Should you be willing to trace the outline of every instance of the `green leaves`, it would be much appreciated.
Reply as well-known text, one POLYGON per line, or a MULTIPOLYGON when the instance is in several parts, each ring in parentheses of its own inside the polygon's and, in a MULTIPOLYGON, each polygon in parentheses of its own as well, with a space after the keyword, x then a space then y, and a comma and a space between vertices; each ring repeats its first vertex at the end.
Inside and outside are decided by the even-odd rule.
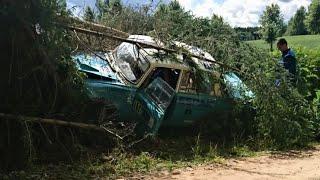
MULTIPOLYGON (((300 94, 297 88, 290 82, 289 75, 283 67, 278 64, 278 60, 281 56, 278 52, 273 56, 270 54, 239 41, 236 34, 232 28, 222 20, 219 16, 213 15, 211 19, 199 18, 195 17, 176 4, 172 5, 163 5, 156 14, 155 19, 155 32, 159 32, 157 37, 161 37, 164 42, 168 42, 176 40, 200 47, 211 53, 217 61, 221 61, 231 66, 241 69, 243 78, 255 95, 252 105, 255 111, 253 120, 246 119, 239 113, 237 118, 248 122, 245 131, 250 132, 249 136, 253 137, 256 142, 260 142, 266 147, 286 148, 288 147, 304 145, 314 137, 315 117, 309 102, 305 98, 305 96, 300 94), (280 85, 276 86, 275 81, 280 80, 280 85)), ((265 40, 272 43, 279 34, 283 33, 283 19, 281 15, 279 6, 275 5, 270 5, 261 18, 261 22, 263 26, 262 30, 265 36, 265 40)), ((311 83, 311 79, 316 77, 309 72, 314 72, 310 67, 304 67, 304 71, 306 80, 311 83)), ((312 58, 310 53, 302 53, 298 52, 298 60, 301 55, 301 59, 312 58)), ((245 102, 238 102, 240 108, 244 108, 241 104, 245 104, 245 102)), ((234 127, 237 125, 231 123, 227 126, 234 127)))
POLYGON ((320 32, 320 1, 318 0, 312 0, 312 2, 309 7, 308 16, 307 14, 306 24, 309 32, 311 32, 313 34, 319 34, 320 32))
POLYGON ((284 31, 284 27, 285 27, 283 18, 280 11, 280 7, 276 4, 271 4, 269 7, 268 5, 265 11, 264 11, 262 16, 260 18, 261 30, 260 30, 264 40, 270 44, 270 49, 272 52, 273 48, 273 43, 276 39, 276 37, 278 37, 282 35, 284 31))
POLYGON ((83 17, 85 21, 94 22, 96 18, 95 15, 94 11, 88 6, 87 6, 85 10, 85 12, 83 16, 83 17))
POLYGON ((291 35, 304 35, 308 33, 306 27, 305 22, 304 22, 306 18, 306 9, 302 6, 301 8, 297 10, 296 14, 291 19, 288 24, 288 26, 286 34, 291 35))

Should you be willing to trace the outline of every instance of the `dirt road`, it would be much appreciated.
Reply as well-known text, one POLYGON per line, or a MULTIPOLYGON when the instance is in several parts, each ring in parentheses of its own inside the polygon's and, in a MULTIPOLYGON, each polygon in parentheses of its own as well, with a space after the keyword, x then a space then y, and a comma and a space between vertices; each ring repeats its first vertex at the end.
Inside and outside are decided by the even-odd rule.
POLYGON ((320 180, 320 145, 311 150, 300 152, 294 151, 283 153, 273 153, 257 157, 233 159, 228 160, 222 164, 208 165, 191 168, 182 169, 169 174, 163 174, 153 178, 154 179, 176 179, 187 180, 220 179, 225 180, 246 179, 244 180, 253 179, 297 179, 320 180))

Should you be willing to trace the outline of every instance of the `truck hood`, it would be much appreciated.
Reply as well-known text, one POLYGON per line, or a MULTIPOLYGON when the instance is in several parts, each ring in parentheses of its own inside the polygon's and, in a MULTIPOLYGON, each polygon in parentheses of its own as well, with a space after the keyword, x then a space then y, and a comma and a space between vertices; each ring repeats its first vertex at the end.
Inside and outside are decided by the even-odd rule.
MULTIPOLYGON (((86 73, 89 75, 95 75, 96 77, 100 77, 101 79, 113 81, 117 82, 121 82, 121 80, 118 75, 114 72, 106 61, 100 58, 93 54, 82 53, 78 53, 78 54, 72 56, 72 58, 76 63, 77 68, 81 71, 86 73)), ((103 53, 97 53, 99 56, 104 57, 107 59, 103 53)))

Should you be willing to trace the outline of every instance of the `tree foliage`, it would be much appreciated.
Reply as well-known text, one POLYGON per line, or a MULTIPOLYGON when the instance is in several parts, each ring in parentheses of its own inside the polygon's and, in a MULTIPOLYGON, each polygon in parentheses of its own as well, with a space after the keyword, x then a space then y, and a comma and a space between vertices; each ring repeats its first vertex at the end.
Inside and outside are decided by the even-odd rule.
MULTIPOLYGON (((21 112, 27 109, 30 112, 45 112, 49 113, 61 108, 59 100, 63 100, 57 97, 67 95, 62 92, 70 90, 80 82, 80 76, 71 60, 71 40, 69 35, 63 28, 56 26, 52 23, 59 17, 64 17, 69 16, 64 4, 61 6, 60 0, 51 1, 47 0, 37 0, 35 1, 27 1, 21 4, 8 2, 1 7, 1 17, 3 24, 1 32, 2 42, 1 55, 5 60, 1 62, 2 71, 1 82, 9 81, 6 85, 2 86, 0 93, 1 101, 13 105, 11 111, 21 112)), ((69 99, 66 96, 65 100, 69 99)))
POLYGON ((98 19, 100 20, 104 20, 102 19, 108 20, 108 18, 112 18, 114 16, 119 16, 120 12, 121 13, 123 6, 121 2, 121 0, 96 0, 96 6, 98 10, 98 19))
POLYGON ((296 53, 299 58, 299 81, 301 82, 301 86, 299 87, 301 95, 302 94, 309 102, 314 101, 315 98, 317 98, 317 93, 320 89, 320 73, 319 69, 320 65, 320 52, 316 50, 311 50, 304 48, 300 47, 296 49, 296 53))
POLYGON ((159 37, 163 42, 174 41, 172 40, 178 41, 185 42, 189 44, 207 49, 213 56, 221 61, 227 61, 231 54, 230 53, 231 49, 235 49, 239 44, 240 42, 237 35, 229 25, 223 21, 222 17, 216 16, 218 15, 213 15, 210 19, 206 18, 202 18, 194 17, 190 12, 186 12, 176 1, 172 1, 169 5, 163 5, 159 7, 155 14, 154 27, 154 36, 159 37))
POLYGON ((288 26, 286 34, 291 35, 306 35, 308 33, 305 25, 306 13, 306 9, 302 6, 303 7, 299 8, 295 14, 290 20, 288 24, 288 26))
POLYGON ((98 11, 98 22, 101 24, 118 29, 131 34, 145 34, 152 30, 152 25, 153 17, 151 12, 152 8, 151 3, 150 5, 146 5, 134 7, 130 6, 124 6, 120 0, 106 1, 102 2, 101 0, 97 0, 96 4, 98 11))
POLYGON ((109 4, 109 0, 96 0, 95 5, 97 9, 97 17, 99 20, 103 18, 104 13, 107 12, 109 4))
MULTIPOLYGON (((0 112, 12 114, 42 117, 53 117, 58 115, 68 119, 77 120, 74 118, 79 111, 79 108, 87 97, 83 94, 83 75, 78 71, 71 59, 72 43, 68 32, 53 23, 56 19, 69 16, 65 4, 60 0, 34 0, 21 2, 11 1, 1 2, 0 11, 0 19, 3 24, 0 28, 0 34, 1 40, 0 47, 0 54, 2 58, 0 68, 0 80, 1 84, 0 93, 0 112)), ((20 124, 13 121, 2 121, 0 123, 1 130, 0 149, 1 160, 0 165, 0 170, 16 167, 24 167, 27 159, 31 160, 33 153, 32 140, 31 133, 32 129, 29 124, 23 122, 20 124)))
MULTIPOLYGON (((255 141, 255 146, 271 146, 279 148, 289 147, 295 145, 303 145, 315 136, 315 118, 310 103, 290 82, 286 71, 267 53, 239 41, 236 33, 221 17, 214 15, 209 19, 196 17, 191 14, 192 13, 185 11, 177 2, 173 1, 167 5, 160 6, 155 14, 154 32, 156 37, 161 38, 165 42, 175 41, 178 40, 204 49, 214 56, 217 61, 221 61, 233 67, 238 67, 241 71, 240 75, 245 80, 247 85, 254 91, 255 95, 252 105, 255 110, 254 120, 250 121, 245 131, 250 133, 255 141), (280 77, 281 81, 281 86, 275 86, 275 80, 280 77)), ((283 23, 279 8, 276 4, 266 9, 265 15, 271 15, 266 17, 265 24, 271 24, 276 27, 271 30, 275 37, 280 34, 281 26, 277 25, 283 23)), ((244 123, 240 117, 236 117, 231 126, 244 123)), ((221 69, 221 72, 230 70, 227 69, 221 69)), ((239 102, 240 108, 242 103, 239 102)))
POLYGON ((312 0, 311 4, 310 5, 308 10, 308 14, 306 20, 306 24, 309 32, 313 34, 319 34, 320 32, 320 1, 318 0, 312 0))
POLYGON ((85 21, 94 22, 95 20, 95 14, 93 10, 88 6, 87 6, 85 10, 85 12, 83 16, 83 18, 85 21))
MULTIPOLYGON (((120 1, 107 1, 97 0, 98 22, 133 34, 148 34, 160 39, 169 47, 171 41, 179 41, 202 48, 213 55, 215 59, 228 65, 240 69, 239 75, 256 95, 250 103, 241 101, 237 102, 240 108, 250 106, 254 113, 254 119, 247 119, 248 125, 244 131, 250 132, 246 138, 254 140, 254 145, 281 148, 307 144, 316 134, 319 117, 317 117, 320 95, 318 87, 319 75, 315 69, 319 66, 318 53, 309 56, 309 52, 298 53, 298 58, 301 58, 301 72, 303 88, 295 88, 287 78, 287 72, 280 67, 271 55, 240 41, 236 32, 222 18, 214 14, 209 18, 196 17, 191 13, 182 8, 178 1, 172 1, 168 4, 161 4, 153 14, 151 6, 133 7, 124 6, 120 1), (281 79, 280 87, 275 85, 275 79, 281 79), (308 59, 310 56, 313 60, 308 59)), ((53 24, 58 15, 67 16, 65 5, 60 5, 57 0, 35 0, 22 3, 15 3, 8 1, 4 6, 0 6, 0 18, 3 23, 0 33, 2 42, 0 50, 3 60, 0 68, 2 85, 0 89, 0 100, 4 103, 0 107, 1 112, 16 113, 49 117, 57 115, 73 116, 80 111, 80 107, 83 103, 82 88, 82 74, 77 71, 71 60, 72 46, 71 36, 67 31, 53 24)), ((278 5, 270 5, 261 17, 262 31, 266 39, 273 42, 275 37, 281 34, 283 27, 283 22, 278 5)), ((234 126, 245 123, 240 117, 235 117, 229 125, 234 126)), ((232 70, 220 67, 216 68, 222 73, 232 70)), ((5 136, 1 136, 0 147, 6 140, 5 136)))
POLYGON ((235 27, 234 29, 237 33, 239 37, 240 40, 245 41, 256 40, 261 39, 259 31, 261 29, 258 27, 235 27))
POLYGON ((282 35, 285 27, 283 18, 280 11, 280 7, 276 4, 270 4, 272 5, 266 7, 266 9, 263 13, 259 20, 261 25, 261 33, 265 41, 270 44, 270 49, 272 52, 273 48, 273 43, 275 42, 276 38, 282 35))

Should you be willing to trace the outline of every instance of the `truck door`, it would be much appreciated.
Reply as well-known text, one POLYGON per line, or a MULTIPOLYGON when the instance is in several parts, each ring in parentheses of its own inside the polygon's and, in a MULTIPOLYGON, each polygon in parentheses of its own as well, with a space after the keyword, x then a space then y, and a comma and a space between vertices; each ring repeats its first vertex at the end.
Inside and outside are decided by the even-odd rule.
POLYGON ((225 96, 220 79, 220 75, 215 75, 207 71, 207 78, 204 79, 204 82, 196 82, 197 80, 195 76, 192 72, 184 71, 182 74, 182 76, 177 94, 175 100, 173 109, 173 113, 168 120, 164 121, 164 125, 175 126, 183 126, 192 124, 199 120, 207 118, 216 118, 212 114, 219 112, 223 112, 229 109, 229 98, 225 96), (202 83, 201 86, 196 87, 196 83, 202 83), (215 79, 211 78, 210 80, 209 76, 215 76, 215 79))
POLYGON ((136 133, 139 135, 151 134, 154 135, 156 134, 165 116, 166 111, 169 106, 174 98, 175 92, 173 88, 165 81, 161 77, 157 77, 148 85, 144 88, 139 89, 134 99, 132 106, 136 112, 141 118, 138 123, 136 129, 136 133))

